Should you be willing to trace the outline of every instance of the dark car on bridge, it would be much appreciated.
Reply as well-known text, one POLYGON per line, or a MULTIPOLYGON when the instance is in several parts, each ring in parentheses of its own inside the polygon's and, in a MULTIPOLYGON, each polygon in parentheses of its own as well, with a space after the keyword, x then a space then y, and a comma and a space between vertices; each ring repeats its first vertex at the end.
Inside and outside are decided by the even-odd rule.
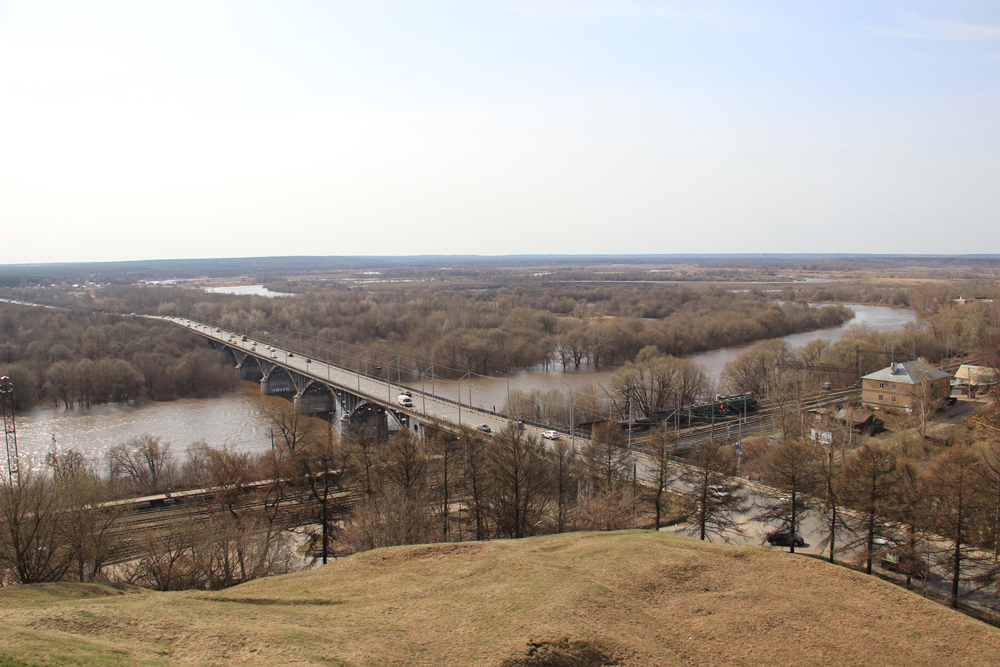
POLYGON ((805 547, 804 539, 798 535, 792 536, 792 532, 785 530, 768 533, 765 539, 771 546, 788 547, 805 547))

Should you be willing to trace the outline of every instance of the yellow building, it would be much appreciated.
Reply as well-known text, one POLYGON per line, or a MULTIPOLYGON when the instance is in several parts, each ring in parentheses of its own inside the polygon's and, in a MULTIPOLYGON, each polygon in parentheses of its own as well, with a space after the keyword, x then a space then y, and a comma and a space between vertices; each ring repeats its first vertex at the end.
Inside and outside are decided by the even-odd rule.
POLYGON ((928 403, 945 399, 949 396, 951 375, 932 366, 922 358, 918 360, 892 364, 888 367, 862 377, 862 402, 865 407, 876 409, 893 408, 910 411, 921 401, 928 403))

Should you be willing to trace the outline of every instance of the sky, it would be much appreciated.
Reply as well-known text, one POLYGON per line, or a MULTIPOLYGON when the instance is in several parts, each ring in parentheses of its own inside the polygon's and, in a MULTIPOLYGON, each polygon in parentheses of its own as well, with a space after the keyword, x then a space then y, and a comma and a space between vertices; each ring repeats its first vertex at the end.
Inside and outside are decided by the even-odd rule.
POLYGON ((765 253, 1000 254, 1000 1, 669 1, 647 0, 343 1, 86 0, 0 0, 0 264, 182 258, 310 255, 765 253))

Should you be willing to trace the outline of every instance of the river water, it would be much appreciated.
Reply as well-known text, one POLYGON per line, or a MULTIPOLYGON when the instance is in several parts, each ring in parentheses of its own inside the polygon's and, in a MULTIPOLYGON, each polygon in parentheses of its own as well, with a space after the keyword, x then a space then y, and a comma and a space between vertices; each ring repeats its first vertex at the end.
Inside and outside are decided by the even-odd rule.
POLYGON ((291 293, 275 292, 269 290, 263 285, 241 285, 239 286, 221 286, 206 289, 206 292, 242 295, 248 295, 263 296, 271 298, 276 297, 280 297, 295 296, 291 293))
MULTIPOLYGON (((150 433, 172 444, 173 449, 180 457, 191 442, 204 440, 213 447, 234 446, 243 451, 264 452, 271 446, 270 428, 259 394, 237 393, 213 399, 186 399, 164 403, 142 402, 125 405, 110 405, 68 410, 61 408, 37 408, 17 416, 17 438, 19 450, 39 460, 54 442, 61 449, 74 448, 98 462, 109 448, 134 436, 150 433)), ((614 368, 583 366, 579 369, 556 366, 548 370, 525 370, 492 378, 475 377, 471 382, 472 403, 487 409, 501 409, 506 400, 508 385, 511 390, 567 391, 567 385, 582 393, 590 385, 606 384, 614 368)), ((842 326, 784 337, 795 348, 817 339, 835 340, 851 326, 863 324, 876 329, 897 329, 915 320, 915 313, 911 310, 854 304, 855 318, 842 326)), ((722 367, 751 346, 745 345, 691 355, 692 360, 705 366, 711 379, 717 381, 722 367)), ((469 379, 460 382, 435 379, 432 386, 435 394, 469 404, 469 379)), ((429 380, 424 383, 425 391, 433 390, 429 380)))
MULTIPOLYGON (((567 392, 570 384, 575 392, 586 391, 591 385, 606 385, 616 367, 602 366, 598 368, 582 364, 580 368, 553 366, 547 371, 534 369, 524 370, 494 378, 474 377, 471 382, 472 403, 482 408, 499 410, 506 401, 508 385, 512 392, 516 390, 527 392, 535 389, 545 392, 552 390, 567 392)), ((846 304, 856 312, 853 319, 839 326, 786 336, 782 338, 795 349, 815 340, 836 340, 853 326, 864 325, 876 330, 898 329, 915 321, 916 313, 912 310, 866 305, 846 304)), ((725 365, 734 360, 754 344, 723 348, 688 356, 689 359, 705 367, 708 376, 718 389, 719 378, 725 365)), ((435 394, 457 400, 459 395, 458 382, 435 380, 435 394)), ((466 379, 461 382, 461 401, 469 404, 470 382, 466 379)))

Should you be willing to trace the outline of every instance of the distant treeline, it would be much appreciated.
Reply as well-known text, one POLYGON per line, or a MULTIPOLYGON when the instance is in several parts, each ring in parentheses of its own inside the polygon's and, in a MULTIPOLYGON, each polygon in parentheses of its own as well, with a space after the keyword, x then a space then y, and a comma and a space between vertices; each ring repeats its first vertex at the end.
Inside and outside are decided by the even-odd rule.
POLYGON ((19 287, 70 283, 131 284, 141 280, 159 280, 259 276, 306 276, 310 274, 345 274, 378 271, 387 277, 452 281, 464 279, 486 282, 497 280, 507 284, 514 280, 539 282, 557 280, 695 280, 702 281, 751 280, 776 280, 791 272, 897 270, 905 271, 917 267, 939 272, 941 278, 968 278, 978 271, 995 277, 1000 260, 996 255, 940 256, 868 255, 742 255, 532 255, 489 257, 469 256, 359 257, 317 256, 154 260, 115 262, 0 266, 0 287, 19 287))
POLYGON ((230 363, 204 345, 203 341, 172 326, 144 320, 94 314, 84 314, 0 303, 0 376, 9 376, 14 384, 15 408, 29 408, 39 400, 48 400, 68 407, 134 400, 144 397, 154 400, 211 395, 233 390, 236 381, 230 363))
POLYGON ((470 370, 484 375, 540 365, 620 364, 635 357, 642 348, 653 346, 664 354, 678 356, 841 324, 851 318, 851 310, 838 306, 817 307, 796 303, 779 303, 765 293, 737 293, 719 288, 692 289, 678 286, 566 284, 562 285, 516 285, 502 288, 458 290, 425 286, 386 290, 336 289, 279 299, 210 294, 175 288, 108 288, 99 292, 99 300, 108 310, 179 314, 193 319, 208 320, 229 330, 268 333, 283 346, 292 346, 315 335, 314 356, 340 353, 335 343, 348 345, 343 354, 374 361, 372 351, 412 366, 420 360, 444 373, 470 370))

